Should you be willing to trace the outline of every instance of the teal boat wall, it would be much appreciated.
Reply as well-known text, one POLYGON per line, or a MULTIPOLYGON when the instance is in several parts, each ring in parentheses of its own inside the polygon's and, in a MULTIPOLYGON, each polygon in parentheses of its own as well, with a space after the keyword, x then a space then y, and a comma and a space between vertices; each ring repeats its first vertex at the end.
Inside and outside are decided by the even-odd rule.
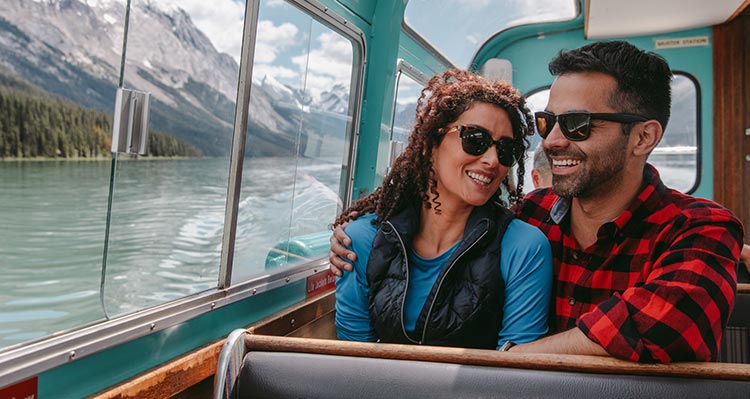
POLYGON ((385 0, 373 1, 363 0, 361 1, 347 1, 345 5, 332 1, 322 1, 327 5, 335 3, 338 7, 330 7, 344 18, 355 18, 357 25, 366 35, 367 52, 365 74, 365 83, 355 166, 354 182, 352 190, 352 198, 356 200, 369 194, 382 182, 388 166, 390 131, 397 72, 397 62, 400 57, 429 77, 444 71, 447 67, 402 31, 401 27, 407 0, 385 0))
POLYGON ((38 381, 38 395, 39 399, 64 398, 79 398, 91 395, 157 366, 164 362, 225 337, 233 330, 248 325, 294 304, 305 298, 307 283, 303 280, 288 285, 209 312, 186 322, 92 355, 78 359, 67 364, 40 374, 38 381))
MULTIPOLYGON (((363 20, 368 24, 372 24, 372 18, 374 14, 375 6, 376 2, 371 0, 348 0, 344 3, 338 2, 335 2, 340 5, 356 15, 363 20)), ((321 3, 328 5, 333 2, 327 1, 321 1, 321 3)), ((341 12, 338 14, 343 16, 341 12)))
POLYGON ((364 101, 362 108, 356 159, 353 193, 352 198, 357 199, 364 197, 380 184, 387 168, 390 133, 390 123, 392 115, 392 107, 385 104, 392 104, 395 92, 395 82, 399 49, 399 37, 401 30, 401 21, 405 7, 405 1, 378 1, 374 9, 373 22, 367 38, 367 64, 365 76, 364 101))
MULTIPOLYGON (((629 42, 645 50, 652 51, 664 57, 673 70, 687 73, 697 80, 700 99, 700 159, 699 184, 693 195, 709 199, 713 198, 713 165, 712 161, 713 145, 713 94, 712 33, 711 27, 670 33, 620 39, 629 42), (685 38, 698 36, 708 36, 710 45, 662 49, 655 49, 656 39, 685 38)), ((552 84, 554 78, 547 69, 548 62, 563 49, 573 49, 595 41, 584 39, 583 20, 581 16, 568 22, 513 28, 497 36, 480 51, 473 63, 477 66, 481 66, 490 58, 500 58, 510 60, 513 66, 513 83, 522 93, 529 93, 552 84)))

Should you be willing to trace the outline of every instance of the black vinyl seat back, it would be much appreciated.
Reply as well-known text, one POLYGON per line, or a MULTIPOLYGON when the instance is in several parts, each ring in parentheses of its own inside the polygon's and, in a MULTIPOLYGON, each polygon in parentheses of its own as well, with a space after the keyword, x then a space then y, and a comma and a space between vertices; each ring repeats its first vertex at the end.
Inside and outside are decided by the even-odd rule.
POLYGON ((376 399, 387 398, 462 399, 485 398, 541 398, 550 399, 573 398, 579 399, 622 398, 747 398, 750 392, 750 381, 734 381, 604 374, 595 374, 477 366, 419 361, 283 352, 258 352, 248 352, 245 357, 239 379, 239 398, 288 398, 325 399, 337 398, 376 399))
POLYGON ((607 357, 589 356, 514 353, 472 349, 350 342, 303 338, 251 335, 244 330, 235 330, 228 337, 220 353, 214 388, 214 399, 257 398, 353 398, 357 399, 384 398, 542 398, 559 399, 676 397, 680 399, 703 398, 748 398, 750 391, 750 365, 713 363, 677 363, 670 365, 643 365, 607 357))
POLYGON ((727 327, 723 334, 719 359, 721 362, 738 363, 750 363, 750 293, 744 292, 739 292, 736 297, 734 310, 730 316, 727 327))

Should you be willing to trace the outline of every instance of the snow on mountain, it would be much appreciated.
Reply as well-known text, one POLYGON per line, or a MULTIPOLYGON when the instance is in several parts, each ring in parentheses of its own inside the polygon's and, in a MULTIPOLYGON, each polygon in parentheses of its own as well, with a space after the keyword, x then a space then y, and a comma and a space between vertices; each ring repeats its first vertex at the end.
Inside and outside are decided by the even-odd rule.
POLYGON ((294 89, 270 76, 264 76, 258 84, 269 97, 275 102, 282 106, 293 107, 310 111, 321 110, 340 114, 344 114, 348 111, 349 93, 348 89, 345 85, 339 84, 334 85, 331 90, 322 92, 319 99, 315 100, 310 93, 304 91, 299 89, 294 89))
POLYGON ((346 113, 348 108, 349 96, 348 97, 349 92, 347 87, 341 84, 335 84, 330 91, 324 91, 321 95, 320 104, 320 108, 324 109, 324 110, 336 113, 346 113))
MULTIPOLYGON (((239 67, 231 56, 217 51, 207 36, 198 29, 177 1, 142 0, 132 3, 125 61, 124 87, 152 92, 151 127, 183 137, 210 154, 225 154, 230 145, 239 67)), ((111 112, 114 106, 115 89, 118 85, 122 55, 126 0, 1 0, 0 5, 0 64, 41 88, 86 106, 111 112)), ((348 92, 344 86, 335 86, 315 103, 310 95, 289 87, 269 77, 253 82, 252 112, 249 129, 263 129, 272 135, 266 140, 281 146, 295 130, 295 109, 322 109, 338 113, 345 112, 348 102, 348 92)), ((269 144, 262 153, 274 153, 273 145, 269 144)))

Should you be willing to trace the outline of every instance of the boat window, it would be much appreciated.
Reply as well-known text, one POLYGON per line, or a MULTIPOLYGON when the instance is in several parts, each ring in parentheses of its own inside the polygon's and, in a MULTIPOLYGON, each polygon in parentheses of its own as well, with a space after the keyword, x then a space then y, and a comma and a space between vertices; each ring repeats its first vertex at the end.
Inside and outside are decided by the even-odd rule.
POLYGON ((353 116, 355 109, 349 101, 354 98, 353 74, 360 69, 360 54, 349 38, 288 3, 276 1, 261 1, 260 5, 243 170, 231 281, 235 283, 324 257, 328 251, 329 225, 342 209, 346 197, 348 172, 344 167, 349 156, 349 141, 353 135, 353 116))
POLYGON ((161 138, 152 142, 148 157, 120 154, 113 172, 113 190, 102 297, 107 317, 115 317, 217 287, 227 192, 235 106, 244 16, 244 4, 206 14, 200 6, 187 3, 177 6, 170 0, 154 1, 134 0, 131 5, 124 72, 124 87, 151 92, 150 121, 151 136, 161 138), (168 148, 183 148, 180 152, 162 153, 168 148))
POLYGON ((526 24, 560 21, 573 19, 578 13, 578 0, 447 0, 437 8, 432 0, 409 0, 405 10, 405 21, 414 30, 442 52, 454 64, 460 67, 468 67, 477 49, 488 39, 496 33, 510 27, 526 24))
MULTIPOLYGON (((667 128, 660 143, 653 151, 649 157, 648 162, 654 165, 659 171, 661 179, 669 187, 687 193, 694 191, 698 184, 699 166, 699 93, 697 83, 688 75, 680 72, 676 72, 671 83, 672 95, 671 114, 667 128)), ((532 112, 544 110, 549 97, 549 88, 545 87, 536 90, 527 96, 527 103, 532 112)), ((526 162, 525 193, 533 190, 530 171, 533 166, 533 155, 542 139, 536 133, 531 139, 531 144, 526 162)))
MULTIPOLYGON (((527 150, 527 156, 525 164, 524 186, 523 188, 524 194, 534 190, 531 174, 535 152, 542 150, 540 145, 542 140, 538 133, 535 130, 535 134, 528 138, 531 144, 527 150)), ((549 97, 549 87, 543 87, 533 91, 527 95, 527 105, 532 113, 545 110, 549 97)))
MULTIPOLYGON (((71 31, 69 23, 80 20, 82 9, 90 8, 84 3, 77 7, 61 7, 55 2, 10 2, 0 7, 0 19, 3 25, 2 64, 0 68, 0 207, 0 271, 0 349, 103 319, 99 296, 100 270, 103 250, 110 168, 109 140, 112 122, 114 93, 118 82, 122 37, 122 29, 94 34, 81 25, 81 30, 71 31), (102 40, 94 47, 90 41, 82 41, 83 31, 102 40)), ((85 15, 104 21, 103 15, 124 16, 123 4, 108 4, 85 15)))
POLYGON ((171 0, 148 1, 135 0, 130 3, 127 46, 123 47, 126 2, 80 2, 64 7, 57 2, 32 2, 0 9, 0 20, 8 21, 11 47, 3 46, 4 61, 0 71, 0 161, 0 221, 0 255, 3 271, 0 287, 0 348, 28 341, 216 286, 228 171, 228 153, 237 83, 237 62, 242 35, 244 3, 206 14, 191 3, 176 7, 171 0), (113 156, 110 150, 116 87, 151 92, 148 154, 143 156, 113 156), (110 182, 113 188, 110 223, 107 227, 110 182), (102 280, 103 264, 109 266, 102 280), (104 243, 109 231, 109 247, 104 243))
POLYGON ((671 82, 672 94, 671 116, 661 142, 653 151, 649 157, 648 162, 654 165, 659 171, 661 179, 669 187, 689 194, 697 188, 699 172, 699 146, 699 93, 697 83, 689 75, 677 72, 671 82))
POLYGON ((427 77, 410 65, 401 60, 398 67, 396 91, 395 94, 392 120, 390 156, 391 163, 399 155, 403 152, 413 128, 417 102, 422 90, 426 83, 427 77))

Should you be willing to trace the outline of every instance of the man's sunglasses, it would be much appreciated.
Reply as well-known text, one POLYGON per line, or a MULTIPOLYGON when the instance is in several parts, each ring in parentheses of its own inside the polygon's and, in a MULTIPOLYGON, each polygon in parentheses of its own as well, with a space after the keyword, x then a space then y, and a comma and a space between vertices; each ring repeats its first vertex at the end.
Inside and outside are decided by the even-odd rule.
POLYGON ((445 131, 445 135, 453 131, 458 131, 461 139, 462 147, 463 151, 470 155, 476 156, 484 154, 494 144, 497 152, 499 163, 506 167, 511 167, 515 165, 525 150, 524 146, 516 140, 506 137, 504 137, 499 140, 494 140, 489 132, 479 126, 467 125, 460 125, 452 127, 445 131))
POLYGON ((638 115, 623 113, 601 113, 571 112, 558 115, 545 111, 535 112, 535 118, 537 130, 542 138, 545 139, 553 129, 556 123, 559 123, 563 136, 570 141, 582 141, 589 138, 591 130, 591 120, 602 120, 623 123, 643 122, 649 119, 638 115))

